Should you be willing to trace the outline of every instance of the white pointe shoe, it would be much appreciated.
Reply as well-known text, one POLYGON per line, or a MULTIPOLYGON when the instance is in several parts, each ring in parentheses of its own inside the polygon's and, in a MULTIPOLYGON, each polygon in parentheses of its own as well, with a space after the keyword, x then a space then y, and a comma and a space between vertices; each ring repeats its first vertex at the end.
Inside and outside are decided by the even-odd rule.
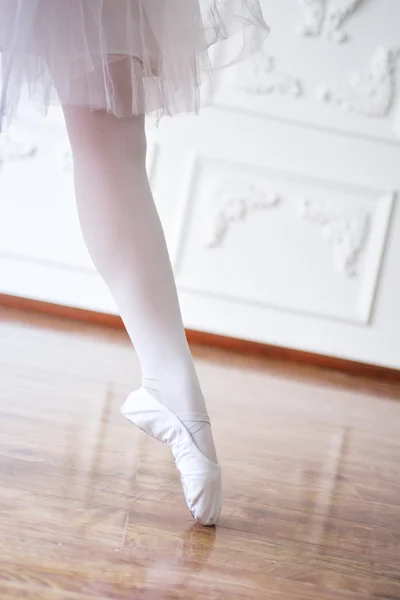
POLYGON ((174 456, 176 466, 180 472, 185 498, 189 509, 195 520, 204 525, 211 526, 215 524, 220 514, 222 505, 222 493, 221 470, 219 465, 209 460, 201 451, 194 442, 188 429, 178 417, 143 388, 130 394, 121 409, 121 413, 131 422, 152 437, 169 445, 174 456))

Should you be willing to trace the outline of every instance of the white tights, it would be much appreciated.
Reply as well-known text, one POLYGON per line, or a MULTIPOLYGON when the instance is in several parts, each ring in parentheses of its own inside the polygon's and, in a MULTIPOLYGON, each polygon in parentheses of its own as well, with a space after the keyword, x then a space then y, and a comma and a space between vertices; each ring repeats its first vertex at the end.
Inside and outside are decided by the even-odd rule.
POLYGON ((102 111, 91 112, 89 108, 63 107, 73 153, 77 206, 84 239, 94 264, 110 289, 140 361, 143 376, 142 385, 186 424, 196 444, 211 461, 217 461, 210 426, 198 422, 198 415, 206 413, 206 407, 184 331, 173 274, 162 228, 152 196, 146 171, 146 145, 144 117, 138 116, 122 119, 102 111))

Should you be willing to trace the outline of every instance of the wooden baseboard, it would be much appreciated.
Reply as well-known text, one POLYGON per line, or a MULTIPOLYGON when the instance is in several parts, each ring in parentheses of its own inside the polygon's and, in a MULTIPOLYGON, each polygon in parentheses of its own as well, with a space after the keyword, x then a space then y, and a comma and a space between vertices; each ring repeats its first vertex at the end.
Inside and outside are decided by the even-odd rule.
POLYGON ((255 342, 195 331, 188 330, 187 335, 189 342, 200 345, 206 345, 240 353, 262 356, 271 360, 300 364, 332 370, 351 375, 393 382, 400 382, 400 370, 344 359, 303 351, 255 342))
MULTIPOLYGON (((190 343, 217 348, 244 354, 262 356, 271 360, 276 360, 318 367, 352 375, 393 382, 400 382, 400 370, 344 359, 254 342, 208 333, 192 330, 187 330, 187 336, 190 343)), ((118 329, 125 328, 119 316, 82 309, 63 306, 41 301, 0 294, 0 306, 69 320, 118 329)))

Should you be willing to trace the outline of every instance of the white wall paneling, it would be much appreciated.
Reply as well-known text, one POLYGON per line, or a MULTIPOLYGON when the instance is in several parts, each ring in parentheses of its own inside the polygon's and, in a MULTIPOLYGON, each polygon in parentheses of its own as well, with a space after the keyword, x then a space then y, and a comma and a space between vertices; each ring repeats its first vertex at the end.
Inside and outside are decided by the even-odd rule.
POLYGON ((393 195, 391 191, 362 188, 309 178, 264 167, 259 169, 197 157, 194 161, 186 193, 186 208, 175 265, 178 284, 181 289, 262 306, 363 324, 369 321, 392 209, 393 195))
MULTIPOLYGON (((400 2, 390 0, 263 0, 265 15, 273 31, 262 52, 245 63, 223 71, 203 93, 205 107, 201 116, 162 120, 158 130, 149 122, 148 171, 172 256, 186 325, 195 329, 393 367, 400 368, 399 269, 400 245, 400 124, 400 2)), ((74 202, 71 155, 60 109, 54 108, 46 119, 36 113, 34 107, 24 101, 18 118, 9 133, 0 137, 0 292, 112 313, 117 311, 107 289, 95 271, 82 241, 74 202)))
POLYGON ((265 0, 265 14, 270 15, 272 34, 261 55, 232 69, 226 71, 208 102, 220 108, 247 112, 264 117, 283 119, 329 130, 381 139, 394 143, 399 143, 394 124, 398 98, 393 93, 400 75, 400 62, 399 58, 400 38, 398 27, 400 8, 394 0, 292 0, 265 0), (331 43, 333 39, 349 42, 341 44, 331 43), (294 31, 306 33, 308 35, 294 35, 294 31))

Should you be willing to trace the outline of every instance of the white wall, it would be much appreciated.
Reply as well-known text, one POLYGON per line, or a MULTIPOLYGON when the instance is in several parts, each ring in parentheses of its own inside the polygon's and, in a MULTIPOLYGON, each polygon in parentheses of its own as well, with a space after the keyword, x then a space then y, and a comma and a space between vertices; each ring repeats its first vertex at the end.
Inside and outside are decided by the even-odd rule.
MULTIPOLYGON (((162 123, 159 131, 149 124, 149 170, 173 259, 186 325, 191 328, 400 368, 400 286, 398 277, 400 253, 400 218, 397 195, 400 184, 400 129, 400 103, 396 88, 400 73, 400 3, 396 0, 265 0, 265 15, 273 30, 262 54, 245 64, 225 71, 216 81, 214 92, 204 89, 205 108, 200 118, 182 117, 162 123)), ((74 206, 70 155, 59 109, 43 120, 27 103, 9 134, 0 138, 0 292, 114 313, 115 308, 104 285, 95 273, 81 239, 74 206)))

